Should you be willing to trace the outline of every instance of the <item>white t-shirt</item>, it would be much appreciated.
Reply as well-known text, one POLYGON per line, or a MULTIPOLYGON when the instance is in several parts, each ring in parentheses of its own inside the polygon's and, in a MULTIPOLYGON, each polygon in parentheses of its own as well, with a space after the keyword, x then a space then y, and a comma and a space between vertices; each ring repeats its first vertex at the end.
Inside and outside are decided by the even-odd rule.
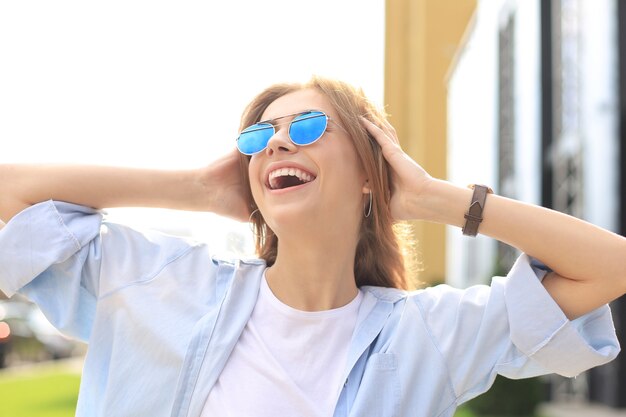
POLYGON ((332 415, 343 384, 342 377, 344 373, 348 348, 354 329, 358 312, 363 296, 361 291, 349 304, 336 309, 314 312, 300 311, 286 305, 276 298, 263 277, 258 299, 252 314, 222 372, 209 394, 202 413, 202 417, 271 417, 282 416, 327 417, 332 415))

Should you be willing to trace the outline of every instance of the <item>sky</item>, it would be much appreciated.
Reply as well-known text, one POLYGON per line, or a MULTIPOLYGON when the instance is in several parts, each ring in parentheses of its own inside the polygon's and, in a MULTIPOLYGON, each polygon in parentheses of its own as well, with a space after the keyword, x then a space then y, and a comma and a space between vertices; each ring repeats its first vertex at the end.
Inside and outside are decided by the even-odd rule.
MULTIPOLYGON (((384 68, 384 0, 321 0, 303 3, 285 0, 247 1, 160 1, 114 0, 105 2, 56 0, 52 1, 0 2, 0 163, 82 163, 172 169, 202 167, 234 147, 241 113, 248 101, 264 88, 275 82, 303 81, 316 74, 339 78, 361 87, 376 102, 382 105, 384 68)), ((195 236, 215 246, 218 251, 227 249, 230 240, 250 235, 249 225, 217 218, 207 213, 184 213, 153 209, 115 209, 107 211, 111 220, 195 236)))

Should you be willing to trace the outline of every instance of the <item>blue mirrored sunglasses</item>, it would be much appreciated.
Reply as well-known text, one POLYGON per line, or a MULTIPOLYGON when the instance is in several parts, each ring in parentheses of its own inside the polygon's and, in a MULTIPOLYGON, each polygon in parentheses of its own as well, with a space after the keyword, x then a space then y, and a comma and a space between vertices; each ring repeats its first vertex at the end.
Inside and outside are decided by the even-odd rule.
POLYGON ((238 149, 242 154, 249 155, 254 155, 264 150, 267 146, 270 139, 275 133, 275 126, 281 125, 271 123, 280 119, 295 116, 289 123, 288 135, 292 143, 301 146, 308 145, 313 143, 322 137, 327 128, 330 117, 321 111, 315 110, 309 110, 304 112, 287 115, 275 119, 259 122, 242 130, 237 140, 237 145, 238 149))

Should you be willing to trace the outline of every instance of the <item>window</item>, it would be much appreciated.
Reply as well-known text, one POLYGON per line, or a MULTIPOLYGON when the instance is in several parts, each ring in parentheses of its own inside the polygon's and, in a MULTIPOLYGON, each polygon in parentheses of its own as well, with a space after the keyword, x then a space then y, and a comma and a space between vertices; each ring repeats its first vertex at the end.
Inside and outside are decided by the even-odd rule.
MULTIPOLYGON (((515 177, 515 67, 515 14, 511 13, 499 33, 498 86, 499 109, 498 116, 498 182, 497 187, 499 195, 514 198, 516 193, 515 188, 516 184, 515 177)), ((517 256, 516 250, 508 245, 498 241, 496 253, 496 269, 495 274, 505 274, 512 266, 517 256)))

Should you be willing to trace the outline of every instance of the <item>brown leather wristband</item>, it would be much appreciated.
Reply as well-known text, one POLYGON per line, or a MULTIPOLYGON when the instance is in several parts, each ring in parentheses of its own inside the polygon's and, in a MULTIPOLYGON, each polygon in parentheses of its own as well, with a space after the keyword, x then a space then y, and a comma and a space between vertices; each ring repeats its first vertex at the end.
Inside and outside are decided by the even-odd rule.
POLYGON ((468 211, 465 215, 466 222, 462 230, 462 234, 473 237, 477 235, 479 226, 483 219, 482 215, 484 208, 487 194, 493 193, 492 189, 484 185, 472 184, 467 187, 473 189, 473 193, 470 205, 468 211))

